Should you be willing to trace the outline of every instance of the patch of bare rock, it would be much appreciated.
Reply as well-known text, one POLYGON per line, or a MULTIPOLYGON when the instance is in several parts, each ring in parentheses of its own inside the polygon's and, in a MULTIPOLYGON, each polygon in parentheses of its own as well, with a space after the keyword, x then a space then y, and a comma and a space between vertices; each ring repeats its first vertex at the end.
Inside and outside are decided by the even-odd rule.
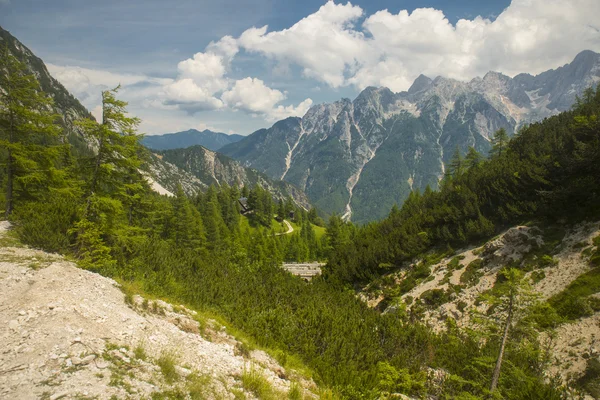
MULTIPOLYGON (((308 396, 312 395, 307 389, 316 389, 313 383, 287 371, 265 352, 257 350, 244 352, 239 350, 243 346, 214 321, 208 320, 200 324, 196 313, 182 306, 174 306, 159 300, 146 300, 138 296, 129 297, 129 304, 116 281, 82 269, 58 256, 26 248, 1 247, 0 252, 0 389, 0 399, 15 399, 136 399, 180 393, 197 398, 235 398, 242 393, 248 398, 254 398, 251 393, 246 393, 241 382, 243 374, 251 370, 263 376, 277 392, 286 393, 290 387, 292 377, 301 383, 308 396), (44 261, 32 268, 33 258, 44 261)), ((0 221, 0 237, 5 234, 9 224, 0 221)))

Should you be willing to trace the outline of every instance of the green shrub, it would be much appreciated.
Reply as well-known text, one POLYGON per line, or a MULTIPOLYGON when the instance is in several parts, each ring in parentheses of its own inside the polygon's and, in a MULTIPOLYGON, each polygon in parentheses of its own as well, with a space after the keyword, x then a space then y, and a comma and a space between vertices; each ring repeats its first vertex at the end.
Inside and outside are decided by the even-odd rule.
POLYGON ((591 395, 595 398, 600 398, 600 361, 596 358, 591 358, 587 360, 587 364, 585 372, 583 376, 577 380, 576 385, 591 395))
POLYGON ((480 259, 478 259, 473 261, 468 265, 463 273, 460 278, 460 282, 468 286, 472 286, 477 284, 482 274, 479 270, 483 267, 483 261, 480 259))
POLYGON ((537 270, 531 273, 531 280, 533 284, 535 284, 539 282, 545 278, 546 276, 545 272, 541 270, 537 270))
POLYGON ((548 301, 557 311, 560 316, 569 320, 573 320, 587 316, 592 315, 594 311, 593 306, 596 306, 596 301, 589 297, 593 294, 600 292, 600 268, 596 268, 581 275, 570 284, 560 293, 550 298, 548 301))
POLYGON ((436 308, 449 301, 449 297, 448 292, 442 289, 433 289, 423 292, 420 299, 427 308, 431 309, 436 308))
POLYGON ((22 241, 30 246, 52 252, 62 252, 69 248, 71 243, 68 231, 77 220, 77 213, 76 202, 71 199, 66 199, 58 197, 54 197, 44 202, 32 202, 17 204, 11 219, 16 220, 15 226, 15 230, 17 234, 22 241))

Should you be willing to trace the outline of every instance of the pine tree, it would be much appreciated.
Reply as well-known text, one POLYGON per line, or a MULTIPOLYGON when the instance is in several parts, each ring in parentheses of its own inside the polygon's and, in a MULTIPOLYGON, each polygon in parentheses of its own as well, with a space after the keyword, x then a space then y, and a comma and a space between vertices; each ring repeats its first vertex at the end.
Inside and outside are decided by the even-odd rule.
POLYGON ((448 166, 446 174, 451 178, 456 178, 460 176, 464 173, 465 169, 465 163, 463 158, 457 145, 452 158, 448 166))
POLYGON ((490 151, 490 155, 500 157, 504 152, 508 145, 509 139, 507 132, 504 128, 500 128, 499 130, 495 132, 493 137, 491 141, 492 147, 490 151))
POLYGON ((476 151, 474 147, 470 146, 467 153, 465 157, 465 161, 466 167, 467 169, 471 169, 475 168, 480 165, 483 159, 482 155, 478 152, 476 151))
POLYGON ((55 169, 55 163, 60 153, 55 141, 60 131, 60 127, 56 123, 59 116, 49 111, 52 107, 52 99, 42 92, 35 76, 29 73, 25 64, 20 62, 4 47, 0 52, 0 124, 0 147, 6 149, 6 175, 7 179, 6 194, 6 217, 11 216, 16 200, 37 198, 46 189, 55 169))

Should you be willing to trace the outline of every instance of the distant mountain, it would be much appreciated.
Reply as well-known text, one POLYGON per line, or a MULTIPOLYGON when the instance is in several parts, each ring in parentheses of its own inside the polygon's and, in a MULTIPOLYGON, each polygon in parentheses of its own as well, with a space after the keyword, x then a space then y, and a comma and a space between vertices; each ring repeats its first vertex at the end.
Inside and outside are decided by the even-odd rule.
POLYGON ((223 133, 210 131, 210 130, 199 131, 194 128, 189 130, 175 133, 171 133, 160 135, 150 135, 143 138, 142 143, 147 147, 154 150, 164 150, 180 148, 185 148, 196 145, 200 145, 210 150, 216 151, 228 144, 236 142, 244 138, 244 136, 235 134, 230 135, 223 133))
POLYGON ((283 179, 304 190, 315 206, 329 213, 339 213, 355 222, 362 223, 385 217, 394 204, 401 204, 413 189, 424 190, 428 184, 434 189, 444 174, 444 165, 451 157, 457 147, 464 153, 472 146, 485 155, 490 150, 490 139, 496 130, 504 127, 511 135, 522 126, 568 109, 585 88, 596 85, 600 80, 600 55, 591 51, 583 51, 568 65, 536 75, 521 74, 512 78, 496 72, 489 72, 483 77, 466 82, 440 77, 433 79, 420 75, 407 92, 395 93, 386 88, 367 87, 354 101, 345 99, 329 104, 314 105, 302 118, 289 118, 278 122, 268 129, 261 129, 235 143, 224 146, 220 151, 277 179, 283 179))
MULTIPOLYGON (((183 150, 170 150, 162 154, 150 154, 150 161, 143 167, 153 189, 163 195, 175 192, 177 184, 181 184, 185 192, 190 195, 206 189, 209 185, 222 183, 254 185, 259 184, 271 192, 274 197, 278 198, 290 196, 300 205, 309 208, 308 198, 302 191, 285 182, 274 180, 259 172, 242 166, 238 162, 198 146, 183 150)), ((54 78, 50 75, 42 60, 34 55, 30 50, 8 32, 0 27, 0 46, 7 45, 10 53, 27 66, 31 73, 37 77, 43 91, 49 94, 54 100, 55 111, 63 117, 65 138, 74 146, 76 152, 95 152, 96 143, 90 143, 81 136, 74 121, 81 118, 94 118, 89 111, 54 78)), ((240 139, 241 135, 229 135, 207 131, 196 132, 206 138, 214 138, 213 143, 224 140, 240 139)))
MULTIPOLYGON (((276 198, 283 199, 290 197, 300 206, 307 209, 311 207, 307 196, 300 190, 289 183, 274 179, 254 169, 244 167, 238 162, 224 155, 197 145, 182 149, 173 149, 154 152, 153 156, 161 160, 161 162, 175 166, 180 170, 192 175, 205 187, 225 184, 229 185, 253 187, 257 184, 266 189, 276 198)), ((166 176, 164 172, 156 175, 166 176)))

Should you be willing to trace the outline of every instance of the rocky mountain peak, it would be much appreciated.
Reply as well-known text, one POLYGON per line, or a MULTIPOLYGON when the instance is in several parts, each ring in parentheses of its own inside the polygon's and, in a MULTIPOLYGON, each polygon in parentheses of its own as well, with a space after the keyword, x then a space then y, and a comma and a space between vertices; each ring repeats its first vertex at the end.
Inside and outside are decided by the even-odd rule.
POLYGON ((493 71, 467 82, 441 76, 432 79, 421 74, 407 92, 395 93, 386 88, 366 87, 352 103, 347 99, 312 107, 303 118, 300 131, 290 131, 282 145, 268 142, 260 131, 227 148, 225 153, 278 178, 283 178, 304 190, 316 206, 330 213, 339 213, 357 222, 365 222, 384 217, 393 205, 402 203, 411 190, 436 186, 440 177, 444 176, 444 165, 457 147, 464 152, 471 146, 483 154, 488 154, 493 133, 503 127, 510 135, 522 125, 537 121, 568 109, 585 89, 600 81, 600 55, 587 50, 579 54, 571 64, 537 75, 521 74, 513 78, 493 71), (283 158, 275 160, 273 154, 280 154, 283 158))
POLYGON ((408 90, 408 94, 415 94, 421 92, 430 88, 433 82, 430 78, 422 74, 421 73, 415 80, 411 86, 408 90))

